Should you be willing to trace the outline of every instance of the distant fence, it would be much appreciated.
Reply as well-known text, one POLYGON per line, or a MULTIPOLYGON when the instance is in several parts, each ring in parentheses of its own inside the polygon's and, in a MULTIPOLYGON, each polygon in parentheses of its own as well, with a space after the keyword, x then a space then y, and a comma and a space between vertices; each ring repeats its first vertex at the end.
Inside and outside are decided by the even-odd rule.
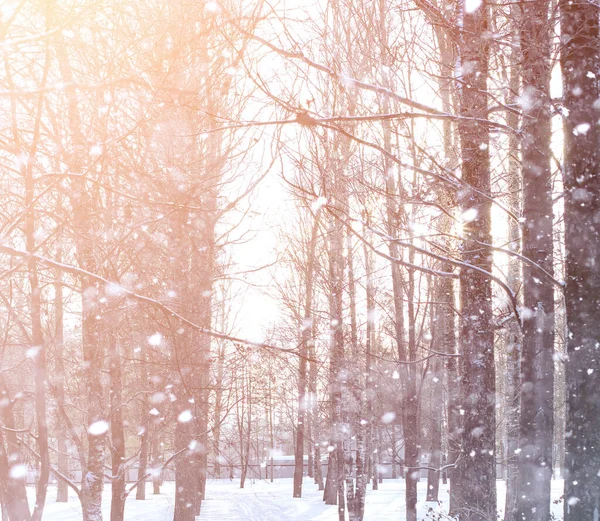
MULTIPOLYGON (((271 479, 271 465, 267 461, 267 464, 248 464, 247 479, 271 479)), ((292 478, 294 474, 294 462, 274 462, 273 467, 273 478, 292 478)), ((241 467, 239 464, 231 465, 223 464, 220 468, 220 479, 239 479, 241 475, 241 467)), ((392 463, 384 463, 379 466, 381 476, 384 480, 392 477, 392 463)), ((127 471, 126 477, 126 481, 131 483, 137 481, 138 477, 138 467, 133 467, 127 471)), ((162 479, 165 481, 175 481, 175 470, 172 468, 165 468, 162 473, 162 479)), ((71 471, 69 474, 70 479, 76 483, 80 483, 82 471, 71 471)), ((27 484, 35 484, 37 475, 37 471, 33 470, 29 470, 27 477, 27 484)), ((209 479, 216 479, 213 465, 209 465, 207 471, 209 479)), ((327 473, 327 462, 322 462, 322 468, 323 478, 327 473)), ((57 479, 52 473, 50 479, 50 483, 56 483, 57 479)), ((421 469, 420 474, 421 477, 426 477, 427 471, 421 469)), ((308 467, 306 463, 304 466, 304 474, 307 475, 308 471, 308 467)), ((400 466, 396 465, 396 471, 399 478, 400 474, 400 466)), ((109 482, 108 478, 104 481, 109 482)))

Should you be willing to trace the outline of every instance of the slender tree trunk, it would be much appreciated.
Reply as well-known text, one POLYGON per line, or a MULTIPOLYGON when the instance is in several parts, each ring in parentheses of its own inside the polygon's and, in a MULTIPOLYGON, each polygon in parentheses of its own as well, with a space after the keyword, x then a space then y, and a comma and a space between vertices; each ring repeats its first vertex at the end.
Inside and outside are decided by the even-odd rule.
POLYGON ((304 464, 305 424, 307 416, 307 396, 306 392, 307 382, 307 356, 309 344, 313 342, 312 335, 313 328, 312 323, 314 260, 319 225, 318 216, 315 216, 308 248, 308 255, 306 267, 304 315, 304 320, 301 326, 301 334, 298 385, 298 416, 296 432, 295 457, 295 463, 293 489, 293 497, 298 498, 302 497, 302 484, 304 464))
MULTIPOLYGON (((273 408, 272 389, 271 384, 273 377, 270 373, 269 384, 269 397, 268 418, 269 436, 270 448, 269 455, 270 471, 271 475, 270 480, 272 483, 274 479, 274 464, 275 442, 273 424, 273 408)), ((257 453, 257 461, 259 455, 257 453)))
POLYGON ((321 454, 320 447, 317 442, 314 449, 315 459, 315 480, 319 491, 324 491, 325 487, 323 478, 321 458, 321 454))
MULTIPOLYGON (((147 393, 145 393, 142 399, 143 403, 141 414, 142 431, 140 437, 140 449, 139 466, 137 475, 137 479, 141 480, 136 490, 136 500, 146 500, 146 486, 147 480, 144 476, 148 473, 148 464, 152 455, 152 445, 151 422, 152 415, 149 414, 150 406, 147 393)), ((143 382, 144 388, 147 389, 150 382, 150 376, 148 366, 152 358, 143 354, 139 360, 141 367, 140 374, 140 378, 143 382)))
POLYGON ((245 446, 243 452, 242 470, 241 471, 240 488, 244 488, 245 482, 247 476, 249 465, 251 445, 252 423, 252 390, 250 384, 249 377, 248 379, 247 395, 248 399, 248 406, 246 422, 246 429, 245 446))
MULTIPOLYGON (((220 450, 221 436, 221 416, 222 406, 223 388, 224 384, 223 380, 225 357, 225 342, 218 342, 217 369, 217 373, 215 385, 216 387, 215 397, 214 416, 213 443, 215 456, 214 465, 214 475, 216 479, 221 479, 221 460, 222 458, 220 450)), ((221 311, 224 315, 224 310, 221 311)))
MULTIPOLYGON (((521 332, 519 323, 514 319, 507 327, 506 370, 505 388, 506 472, 506 492, 504 521, 519 521, 517 517, 518 473, 518 459, 520 411, 521 332)), ((508 182, 508 197, 509 207, 520 216, 521 202, 520 159, 519 157, 520 138, 515 132, 509 136, 508 182)), ((513 105, 519 92, 520 80, 520 42, 519 33, 515 32, 510 60, 508 105, 513 105)), ((513 256, 509 261, 507 284, 516 295, 521 284, 521 261, 513 256)), ((521 253, 519 223, 509 216, 508 220, 509 246, 512 252, 521 253)), ((519 114, 513 110, 508 110, 506 115, 507 125, 512 128, 519 128, 519 114)), ((513 5, 511 9, 511 17, 516 27, 520 26, 521 6, 513 5)))
POLYGON ((589 2, 561 0, 559 4, 561 13, 561 64, 563 80, 563 103, 568 115, 564 120, 565 157, 564 180, 566 275, 565 301, 568 333, 566 371, 567 393, 567 407, 565 455, 565 521, 593 521, 600 517, 600 480, 597 473, 600 468, 600 359, 598 352, 600 333, 600 263, 600 197, 600 159, 598 118, 600 33, 597 6, 589 2))
POLYGON ((153 495, 160 495, 160 488, 162 480, 161 478, 162 474, 160 456, 160 449, 159 451, 160 444, 159 429, 158 425, 152 426, 151 437, 152 466, 153 473, 152 471, 153 495))
POLYGON ((140 452, 139 465, 137 477, 141 480, 136 490, 136 500, 146 500, 146 479, 142 477, 147 474, 148 464, 149 442, 150 438, 149 431, 150 426, 149 421, 149 416, 147 412, 147 407, 144 407, 143 415, 143 423, 142 427, 143 431, 140 437, 140 452))
MULTIPOLYGON (((455 464, 460 453, 461 424, 460 405, 460 375, 456 356, 448 356, 445 363, 447 388, 447 419, 448 423, 447 442, 447 464, 455 464)), ((453 76, 456 64, 456 43, 452 35, 443 27, 434 25, 440 53, 440 76, 438 82, 444 112, 451 113, 456 111, 454 100, 456 92, 453 76)), ((438 311, 443 318, 444 328, 439 331, 442 336, 443 352, 453 355, 457 355, 455 309, 455 288, 452 279, 444 278, 436 283, 441 284, 438 311)), ((452 120, 444 120, 443 125, 443 134, 444 154, 447 168, 452 169, 457 168, 458 160, 454 144, 454 126, 452 120)), ((460 481, 460 473, 448 468, 443 477, 450 477, 449 513, 453 516, 459 503, 460 481)), ((443 192, 439 197, 447 208, 456 208, 456 195, 451 192, 443 192)), ((453 221, 449 216, 442 216, 442 233, 452 233, 453 221)), ((452 272, 453 266, 445 263, 443 271, 452 272)), ((445 239, 449 247, 453 246, 450 239, 445 239)))
MULTIPOLYGON (((62 275, 61 271, 57 269, 55 273, 55 281, 54 286, 55 296, 54 300, 55 318, 55 334, 54 338, 55 360, 55 391, 59 396, 58 400, 64 404, 65 382, 64 355, 64 307, 63 294, 62 275)), ((58 415, 56 437, 57 435, 58 461, 58 471, 65 476, 69 476, 69 456, 67 453, 67 430, 64 419, 58 415)), ((57 495, 56 502, 60 503, 68 501, 68 484, 63 480, 59 478, 57 486, 57 495)), ((57 247, 56 258, 58 262, 62 262, 62 249, 60 245, 57 247)))
MULTIPOLYGON (((311 402, 310 412, 311 420, 311 429, 312 433, 311 446, 314 453, 313 463, 314 465, 314 479, 319 491, 323 491, 325 487, 323 477, 320 447, 319 441, 320 437, 319 412, 319 407, 317 387, 318 367, 318 363, 310 361, 309 382, 308 384, 311 402)), ((315 360, 315 345, 313 341, 309 346, 308 352, 310 360, 315 360)))
MULTIPOLYGON (((442 431, 443 409, 443 375, 441 369, 444 362, 436 356, 432 360, 431 365, 432 385, 431 394, 431 405, 429 409, 430 417, 430 437, 431 443, 429 467, 437 469, 441 467, 442 461, 442 431)), ((435 281, 433 313, 433 322, 431 326, 434 344, 438 352, 449 352, 453 345, 448 346, 448 331, 453 332, 452 325, 448 323, 448 318, 452 319, 451 312, 447 309, 444 294, 447 290, 447 283, 452 281, 445 278, 441 278, 435 281)), ((428 470, 426 501, 438 501, 440 472, 435 470, 428 470)))
MULTIPOLYGON (((402 363, 408 361, 408 354, 404 339, 404 295, 402 271, 399 264, 392 262, 391 266, 393 300, 394 304, 394 324, 395 340, 399 361, 401 365, 399 369, 401 376, 398 381, 400 398, 398 402, 402 404, 402 410, 397 412, 402 421, 403 436, 405 444, 405 465, 416 466, 416 426, 414 422, 416 418, 416 409, 412 407, 415 396, 410 392, 416 389, 412 384, 411 367, 402 363)), ((398 219, 399 209, 398 197, 402 190, 400 183, 400 175, 397 187, 394 178, 391 162, 386 156, 383 161, 385 181, 386 205, 386 224, 387 232, 390 237, 397 238, 399 225, 398 219)), ((380 46, 385 65, 389 67, 393 59, 389 50, 389 31, 386 17, 389 7, 386 0, 379 0, 379 16, 380 46)), ((405 474, 406 488, 407 521, 414 521, 416 517, 416 481, 410 476, 415 473, 410 471, 405 474)), ((383 143, 386 151, 392 153, 391 130, 390 121, 386 120, 382 122, 383 128, 383 143)), ((390 256, 395 259, 400 259, 402 254, 396 241, 389 241, 388 245, 390 256)), ((381 102, 383 113, 388 113, 392 110, 388 97, 382 97, 381 102)), ((387 74, 386 70, 382 68, 383 85, 389 88, 393 88, 387 74)), ((378 453, 377 460, 382 456, 378 453)))
MULTIPOLYGON (((334 449, 330 451, 324 499, 327 505, 338 504, 338 517, 342 521, 345 514, 344 489, 344 473, 345 463, 343 443, 343 428, 342 401, 343 391, 342 376, 344 360, 344 347, 342 318, 343 302, 343 226, 341 220, 332 217, 329 234, 329 261, 330 293, 329 298, 331 329, 331 348, 329 374, 331 409, 331 444, 334 449)), ((333 183, 335 196, 334 206, 338 207, 343 199, 341 184, 341 172, 336 170, 341 166, 336 163, 333 183)))
MULTIPOLYGON (((406 386, 406 392, 403 406, 405 457, 407 471, 405 475, 406 490, 406 503, 407 521, 416 521, 417 487, 420 471, 416 469, 418 465, 418 412, 419 398, 417 388, 417 368, 415 363, 417 359, 415 329, 416 316, 414 309, 415 278, 413 269, 408 269, 408 290, 407 294, 408 306, 408 354, 410 363, 406 368, 407 381, 406 386)), ((412 247, 409 251, 409 262, 414 265, 414 250, 412 247)))
MULTIPOLYGON (((119 347, 116 330, 108 331, 110 356, 110 408, 112 480, 111 495, 111 508, 110 515, 111 521, 123 521, 125 502, 125 472, 124 468, 125 458, 125 442, 123 421, 122 380, 122 374, 119 347)), ((117 320, 113 315, 111 321, 117 320)))

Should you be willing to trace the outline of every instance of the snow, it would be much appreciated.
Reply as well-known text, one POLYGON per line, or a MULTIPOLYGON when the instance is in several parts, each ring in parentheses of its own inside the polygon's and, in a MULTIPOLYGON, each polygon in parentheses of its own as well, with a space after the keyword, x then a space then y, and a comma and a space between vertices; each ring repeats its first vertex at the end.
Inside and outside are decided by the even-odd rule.
POLYGON ((109 425, 106 421, 100 420, 91 424, 88 428, 88 433, 93 436, 100 436, 109 431, 109 425))
POLYGON ((324 197, 320 196, 315 200, 311 203, 311 210, 315 213, 317 212, 324 206, 328 203, 328 199, 324 197))
POLYGON ((481 6, 482 2, 482 0, 465 0, 465 12, 469 14, 473 13, 481 6))
POLYGON ((464 223, 469 223, 477 219, 478 214, 478 210, 475 208, 472 208, 465 210, 462 215, 462 219, 464 223))
POLYGON ((27 473, 28 469, 26 465, 20 464, 10 466, 9 477, 16 480, 24 479, 27 475, 27 473))
POLYGON ((387 424, 392 423, 396 417, 396 414, 393 412, 387 412, 382 416, 381 421, 382 423, 387 424))
POLYGON ((148 337, 148 341, 149 345, 156 347, 160 346, 160 345, 162 341, 162 336, 160 333, 156 333, 148 337))
MULTIPOLYGON (((276 479, 273 483, 263 480, 247 480, 245 489, 240 489, 238 480, 210 480, 207 484, 207 498, 198 521, 337 521, 337 506, 326 506, 322 501, 322 494, 310 478, 305 478, 303 486, 303 498, 292 499, 292 479, 276 479)), ((373 491, 368 486, 364 521, 386 521, 392 519, 399 521, 405 520, 404 481, 400 479, 387 479, 379 485, 379 491, 373 491)), ((152 484, 147 482, 146 501, 135 500, 135 491, 128 497, 125 509, 125 521, 172 521, 175 492, 174 482, 165 482, 159 495, 152 495, 152 484)), ((44 521, 81 521, 81 509, 76 495, 69 489, 69 503, 55 503, 56 485, 49 487, 47 505, 43 516, 44 521)), ((448 504, 448 485, 440 485, 439 503, 425 501, 426 479, 421 479, 418 485, 418 520, 438 519, 437 515, 446 513, 448 504)), ((102 508, 104 520, 110 519, 110 485, 105 485, 102 508)), ((563 480, 553 480, 552 485, 552 498, 557 501, 563 493, 563 480)), ((552 511, 558 521, 562 518, 563 503, 559 501, 552 504, 552 511)), ((498 480, 498 501, 500 506, 504 504, 505 492, 505 483, 498 480)), ((35 500, 35 490, 32 485, 27 491, 32 506, 35 500)), ((504 517, 500 507, 500 518, 504 517)))
POLYGON ((573 134, 576 136, 582 135, 586 135, 589 130, 592 126, 588 123, 582 123, 577 125, 573 131, 573 134))
POLYGON ((181 412, 178 417, 178 422, 182 423, 186 423, 192 420, 193 416, 192 411, 188 409, 181 412))

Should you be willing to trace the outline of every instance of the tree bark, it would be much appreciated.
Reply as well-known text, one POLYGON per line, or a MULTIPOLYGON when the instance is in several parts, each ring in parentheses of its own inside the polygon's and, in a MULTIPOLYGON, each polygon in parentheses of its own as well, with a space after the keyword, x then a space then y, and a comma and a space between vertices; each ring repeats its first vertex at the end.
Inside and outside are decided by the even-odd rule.
MULTIPOLYGON (((460 271, 461 320, 462 402, 464 417, 462 440, 462 452, 459 466, 461 489, 457 511, 462 521, 488 521, 496 518, 495 417, 495 367, 491 280, 485 273, 464 267, 460 271)), ((462 164, 462 181, 468 186, 460 192, 459 200, 465 221, 463 228, 463 261, 490 273, 492 268, 492 253, 489 247, 481 245, 491 243, 491 226, 489 129, 485 121, 488 116, 487 86, 489 50, 489 6, 485 0, 472 12, 463 8, 462 16, 463 30, 460 46, 460 59, 462 78, 460 108, 461 119, 458 125, 461 144, 462 164)))
POLYGON ((8 428, 3 435, 0 431, 0 479, 0 487, 2 491, 2 500, 8 514, 9 521, 31 521, 31 516, 26 491, 26 479, 23 473, 26 463, 22 460, 20 442, 15 431, 16 427, 13 412, 14 403, 10 397, 7 385, 2 372, 0 372, 0 401, 4 404, 0 409, 0 415, 3 425, 8 428))
MULTIPOLYGON (((521 409, 520 420, 519 491, 517 495, 517 519, 525 521, 545 521, 550 518, 550 491, 553 458, 554 310, 554 284, 536 267, 524 262, 523 269, 523 295, 524 299, 522 356, 521 361, 521 409)), ((551 64, 549 2, 545 0, 532 3, 524 2, 521 29, 523 109, 521 144, 523 191, 523 225, 522 230, 523 254, 549 274, 553 275, 553 213, 551 164, 550 68, 551 64)))
MULTIPOLYGON (((64 403, 65 383, 64 354, 64 307, 63 294, 62 275, 61 271, 57 269, 55 273, 55 281, 54 286, 55 296, 54 300, 55 316, 55 329, 54 344, 55 366, 55 391, 59 396, 57 399, 61 404, 64 403)), ((57 422, 58 471, 65 476, 69 476, 69 456, 67 452, 67 434, 68 430, 65 424, 65 420, 58 414, 57 422)), ((57 485, 57 495, 56 502, 68 502, 68 485, 64 480, 59 479, 57 485)), ((62 249, 59 244, 57 248, 56 257, 57 261, 61 263, 62 257, 62 249)))
MULTIPOLYGON (((518 521, 517 514, 518 479, 519 475, 518 460, 520 412, 520 372, 522 337, 520 325, 516 320, 511 320, 507 327, 506 366, 505 391, 505 430, 506 444, 505 448, 506 468, 506 492, 504 521, 518 521)), ((520 137, 514 132, 509 137, 508 182, 508 205, 519 217, 521 214, 521 188, 519 151, 520 147, 520 137)), ((520 35, 516 30, 513 38, 509 69, 508 73, 509 93, 507 97, 507 105, 514 105, 520 90, 520 35)), ((514 257, 509 259, 507 283, 510 288, 516 295, 521 284, 521 261, 514 257)), ((516 253, 521 253, 520 240, 520 224, 509 216, 508 220, 509 246, 510 250, 516 253)), ((513 110, 507 110, 506 119, 508 127, 519 128, 519 114, 513 110)), ((511 17, 515 27, 520 27, 520 6, 512 5, 510 9, 511 17)))
POLYGON ((600 154, 598 146, 599 132, 597 123, 599 90, 598 86, 600 33, 597 6, 583 1, 560 0, 561 49, 564 107, 569 115, 564 119, 565 160, 564 179, 566 274, 565 300, 568 333, 566 371, 567 393, 567 407, 565 455, 565 492, 564 521, 593 521, 600 516, 600 481, 598 477, 600 465, 600 359, 598 352, 600 333, 600 263, 600 219, 600 154))
MULTIPOLYGON (((110 517, 112 521, 123 521, 125 504, 125 472, 124 468, 125 460, 125 442, 123 420, 122 379, 122 373, 117 332, 113 329, 108 332, 110 356, 110 414, 111 436, 111 468, 112 472, 111 503, 110 517)), ((116 317, 112 315, 111 322, 115 321, 116 317)))
POLYGON ((314 261, 319 224, 318 215, 315 217, 308 246, 308 255, 306 267, 304 314, 304 319, 301 328, 301 334, 298 385, 298 415, 296 433, 294 478, 293 485, 293 498, 302 498, 302 484, 304 464, 305 424, 307 416, 307 396, 306 392, 307 382, 307 356, 309 344, 313 342, 312 335, 313 328, 312 323, 314 261))

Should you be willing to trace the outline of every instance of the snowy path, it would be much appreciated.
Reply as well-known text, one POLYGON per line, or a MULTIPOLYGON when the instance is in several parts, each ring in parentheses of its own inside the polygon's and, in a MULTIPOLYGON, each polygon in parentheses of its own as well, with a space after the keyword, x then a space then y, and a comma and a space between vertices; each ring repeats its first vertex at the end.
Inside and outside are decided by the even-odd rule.
MULTIPOLYGON (((279 479, 272 483, 266 481, 248 480, 244 489, 239 489, 239 481, 215 480, 207 482, 207 496, 199 520, 208 521, 337 521, 337 507, 324 505, 321 499, 322 495, 308 477, 304 483, 302 499, 291 498, 292 479, 279 479)), ((401 521, 405 520, 404 489, 404 480, 385 480, 377 491, 367 490, 365 521, 401 521)), ((156 496, 152 495, 152 485, 148 484, 146 501, 136 501, 134 493, 126 500, 125 521, 172 521, 175 491, 173 482, 166 482, 162 488, 162 493, 156 496)), ((81 521, 81 511, 77 497, 71 491, 68 504, 55 504, 56 488, 51 485, 43 521, 81 521)), ((440 504, 425 502, 426 480, 422 480, 418 485, 419 498, 418 509, 418 521, 436 519, 427 511, 431 508, 435 512, 445 512, 448 504, 448 487, 440 485, 440 504)), ((104 491, 102 508, 105 521, 110 519, 110 487, 106 486, 104 491)), ((553 481, 553 498, 558 499, 562 494, 562 481, 553 481)), ((500 506, 504 503, 505 486, 503 482, 498 482, 498 501, 500 506)), ((562 519, 562 502, 551 505, 557 520, 562 519)), ((28 490, 32 505, 34 500, 34 488, 29 486, 28 490)))

